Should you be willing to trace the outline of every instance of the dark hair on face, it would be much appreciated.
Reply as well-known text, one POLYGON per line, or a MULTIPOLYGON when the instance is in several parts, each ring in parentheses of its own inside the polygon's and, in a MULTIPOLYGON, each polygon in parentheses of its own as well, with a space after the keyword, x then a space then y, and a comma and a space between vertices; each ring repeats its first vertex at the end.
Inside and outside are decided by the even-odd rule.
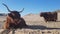
POLYGON ((9 16, 13 19, 20 19, 21 15, 20 16, 19 12, 15 11, 13 11, 7 15, 9 16))

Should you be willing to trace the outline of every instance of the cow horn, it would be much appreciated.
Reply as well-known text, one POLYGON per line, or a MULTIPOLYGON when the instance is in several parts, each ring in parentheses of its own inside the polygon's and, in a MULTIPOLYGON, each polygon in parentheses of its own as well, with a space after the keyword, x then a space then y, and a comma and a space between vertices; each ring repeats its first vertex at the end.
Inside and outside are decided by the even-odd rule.
POLYGON ((24 11, 24 7, 20 12, 20 13, 24 11))
POLYGON ((7 5, 3 3, 3 4, 7 9, 10 13, 11 12, 7 5))

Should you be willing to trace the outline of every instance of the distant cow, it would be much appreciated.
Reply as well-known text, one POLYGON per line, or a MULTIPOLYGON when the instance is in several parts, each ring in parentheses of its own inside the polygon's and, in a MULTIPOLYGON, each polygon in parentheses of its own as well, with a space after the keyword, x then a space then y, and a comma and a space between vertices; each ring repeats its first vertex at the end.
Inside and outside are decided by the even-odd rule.
POLYGON ((10 13, 8 13, 4 26, 4 29, 16 28, 14 29, 18 28, 22 28, 27 26, 24 19, 22 18, 20 14, 24 9, 24 7, 21 11, 17 12, 19 11, 12 11, 8 8, 6 4, 3 4, 8 10, 10 13))
POLYGON ((57 19, 57 12, 43 12, 39 14, 41 15, 39 16, 43 17, 44 17, 44 18, 46 22, 49 21, 56 21, 57 19))

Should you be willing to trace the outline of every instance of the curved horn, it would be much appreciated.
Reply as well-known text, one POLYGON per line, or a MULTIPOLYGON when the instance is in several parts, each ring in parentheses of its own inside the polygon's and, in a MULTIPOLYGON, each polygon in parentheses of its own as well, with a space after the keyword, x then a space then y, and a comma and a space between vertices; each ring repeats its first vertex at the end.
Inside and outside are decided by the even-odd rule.
POLYGON ((24 11, 24 7, 20 12, 20 13, 24 11))
POLYGON ((3 3, 3 4, 7 9, 10 13, 11 12, 7 5, 3 3))

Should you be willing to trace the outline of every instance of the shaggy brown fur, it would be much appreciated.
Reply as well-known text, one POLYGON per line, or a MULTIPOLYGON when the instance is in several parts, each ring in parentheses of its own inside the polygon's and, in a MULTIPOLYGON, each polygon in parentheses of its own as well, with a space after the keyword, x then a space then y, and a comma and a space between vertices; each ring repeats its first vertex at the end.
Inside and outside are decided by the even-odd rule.
POLYGON ((7 9, 10 13, 8 15, 6 19, 6 21, 4 25, 4 29, 8 29, 12 28, 16 29, 17 28, 22 28, 26 26, 27 26, 24 19, 20 17, 22 16, 20 14, 24 9, 24 8, 20 11, 19 12, 15 10, 13 11, 10 10, 7 5, 3 3, 3 4, 7 9))
POLYGON ((27 26, 23 18, 20 18, 16 23, 15 20, 13 20, 10 16, 7 16, 6 21, 4 25, 4 29, 8 29, 12 28, 16 29, 17 28, 23 28, 27 26))
POLYGON ((43 12, 39 14, 41 15, 39 16, 43 17, 44 17, 44 18, 46 22, 49 21, 56 21, 57 19, 57 12, 43 12))

